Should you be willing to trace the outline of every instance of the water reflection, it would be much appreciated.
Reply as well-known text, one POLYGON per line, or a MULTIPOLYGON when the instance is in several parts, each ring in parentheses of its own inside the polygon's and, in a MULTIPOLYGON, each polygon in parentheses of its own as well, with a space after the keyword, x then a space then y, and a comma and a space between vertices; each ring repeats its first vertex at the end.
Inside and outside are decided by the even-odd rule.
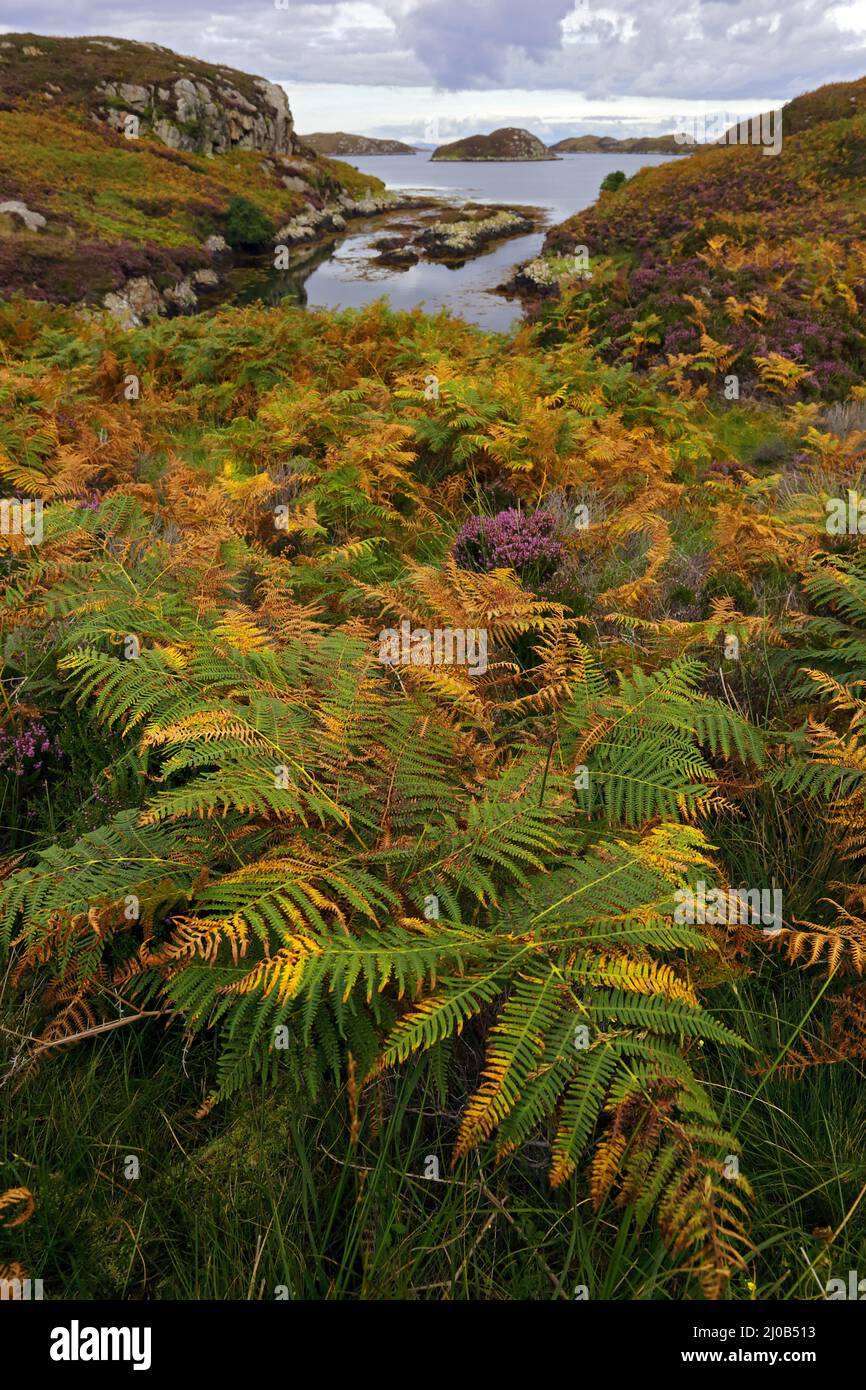
MULTIPOLYGON (((389 216, 357 222, 347 232, 320 245, 293 253, 291 269, 277 271, 267 258, 232 271, 228 297, 237 305, 259 301, 271 307, 282 302, 334 310, 363 306, 385 296, 394 309, 407 310, 422 306, 430 313, 444 308, 488 330, 506 331, 522 319, 521 303, 494 293, 516 265, 540 254, 544 234, 537 232, 507 241, 460 265, 445 266, 422 261, 405 268, 381 265, 376 248, 377 238, 389 235, 390 224, 405 223, 412 213, 397 211, 389 216)), ((571 155, 550 163, 430 164, 427 155, 350 159, 360 170, 382 177, 388 187, 422 196, 432 194, 453 202, 489 202, 538 207, 552 223, 594 202, 604 176, 617 167, 631 176, 642 166, 667 162, 667 156, 606 155, 571 155)))

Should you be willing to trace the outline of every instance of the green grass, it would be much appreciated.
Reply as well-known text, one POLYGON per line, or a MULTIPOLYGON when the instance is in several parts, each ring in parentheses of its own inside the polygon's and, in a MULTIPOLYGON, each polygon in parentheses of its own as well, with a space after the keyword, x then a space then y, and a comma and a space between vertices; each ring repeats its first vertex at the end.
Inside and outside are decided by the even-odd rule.
MULTIPOLYGON (((0 1186, 27 1185, 37 1199, 36 1213, 28 1225, 0 1233, 0 1260, 17 1258, 44 1281, 46 1298, 573 1300, 584 1285, 592 1299, 677 1299, 698 1296, 682 1273, 672 1271, 655 1231, 636 1232, 631 1216, 608 1204, 595 1213, 581 1181, 553 1194, 546 1184, 544 1139, 492 1171, 476 1159, 449 1168, 457 1108, 439 1104, 417 1068, 361 1095, 356 1138, 345 1088, 315 1102, 280 1087, 267 1094, 254 1089, 201 1121, 194 1117, 206 1089, 207 1051, 200 1046, 186 1053, 179 1032, 141 1021, 68 1050, 52 1049, 13 1093, 4 1087, 5 1120, 0 1148, 0 1186), (439 1160, 440 1181, 424 1177, 430 1154, 439 1160), (130 1154, 141 1163, 137 1181, 123 1175, 130 1154)), ((821 1298, 826 1281, 866 1262, 866 1159, 866 1114, 858 1100, 865 1079, 859 1067, 824 1067, 797 1084, 767 1069, 815 1028, 809 1012, 822 987, 768 957, 753 976, 721 991, 714 1009, 756 1049, 746 1064, 714 1066, 711 1083, 723 1117, 744 1142, 742 1166, 758 1196, 754 1235, 758 1253, 753 1279, 734 1278, 729 1298, 821 1298), (828 1248, 825 1228, 841 1232, 828 1248)), ((23 1020, 2 1017, 4 1072, 23 1020)))

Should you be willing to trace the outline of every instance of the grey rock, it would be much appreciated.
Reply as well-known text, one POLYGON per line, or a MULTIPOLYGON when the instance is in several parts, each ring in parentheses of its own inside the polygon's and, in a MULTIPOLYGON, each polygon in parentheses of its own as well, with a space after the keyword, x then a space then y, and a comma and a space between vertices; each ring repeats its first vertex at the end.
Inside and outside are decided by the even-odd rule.
POLYGON ((167 119, 161 119, 154 125, 154 131, 160 140, 170 148, 175 149, 180 149, 182 145, 182 135, 180 129, 167 119))
POLYGON ((18 217, 29 231, 37 231, 46 225, 46 219, 43 215, 28 208, 26 204, 19 200, 7 200, 0 204, 0 215, 6 214, 18 217))
POLYGON ((140 326, 150 318, 163 314, 165 310, 165 303, 156 286, 148 277, 133 277, 123 286, 122 290, 105 295, 102 302, 109 314, 124 328, 131 328, 140 326))
POLYGON ((281 178, 281 182, 284 187, 291 191, 296 191, 308 195, 312 192, 311 186, 302 179, 296 176, 290 176, 286 175, 281 178))
POLYGON ((181 311, 188 311, 197 307, 198 301, 190 277, 186 277, 164 291, 163 298, 168 304, 181 311))
POLYGON ((129 83, 120 83, 117 90, 120 99, 140 113, 147 109, 150 101, 150 90, 146 87, 129 83))

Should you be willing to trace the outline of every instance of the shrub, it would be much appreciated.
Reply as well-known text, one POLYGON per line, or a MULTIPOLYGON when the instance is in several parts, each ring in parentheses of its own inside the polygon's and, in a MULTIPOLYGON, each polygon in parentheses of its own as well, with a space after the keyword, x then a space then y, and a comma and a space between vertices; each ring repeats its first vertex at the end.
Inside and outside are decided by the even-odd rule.
POLYGON ((226 216, 225 235, 227 241, 233 247, 254 249, 263 246, 273 238, 274 230, 272 223, 254 202, 238 194, 232 199, 226 216))

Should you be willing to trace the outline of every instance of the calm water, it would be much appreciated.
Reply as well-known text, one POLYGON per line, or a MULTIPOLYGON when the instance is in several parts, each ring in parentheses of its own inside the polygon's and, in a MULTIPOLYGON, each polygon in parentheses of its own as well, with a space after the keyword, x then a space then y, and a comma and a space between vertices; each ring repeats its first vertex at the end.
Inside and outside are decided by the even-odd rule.
MULTIPOLYGON (((539 254, 544 237, 542 232, 514 239, 456 268, 422 262, 407 269, 379 266, 371 242, 388 231, 386 219, 379 219, 345 236, 336 247, 319 248, 293 277, 278 271, 249 278, 236 298, 241 302, 260 297, 269 303, 287 297, 310 306, 337 309, 362 306, 385 295, 396 310, 422 306, 431 313, 443 307, 487 329, 504 331, 521 318, 521 305, 490 292, 509 277, 510 268, 539 254)), ((362 172, 383 180, 388 188, 401 193, 431 194, 457 202, 504 203, 535 206, 544 212, 549 226, 594 203, 605 175, 618 168, 630 176, 643 166, 663 163, 677 156, 605 154, 567 155, 556 161, 517 163, 432 163, 427 152, 412 156, 365 156, 347 160, 362 172)))

